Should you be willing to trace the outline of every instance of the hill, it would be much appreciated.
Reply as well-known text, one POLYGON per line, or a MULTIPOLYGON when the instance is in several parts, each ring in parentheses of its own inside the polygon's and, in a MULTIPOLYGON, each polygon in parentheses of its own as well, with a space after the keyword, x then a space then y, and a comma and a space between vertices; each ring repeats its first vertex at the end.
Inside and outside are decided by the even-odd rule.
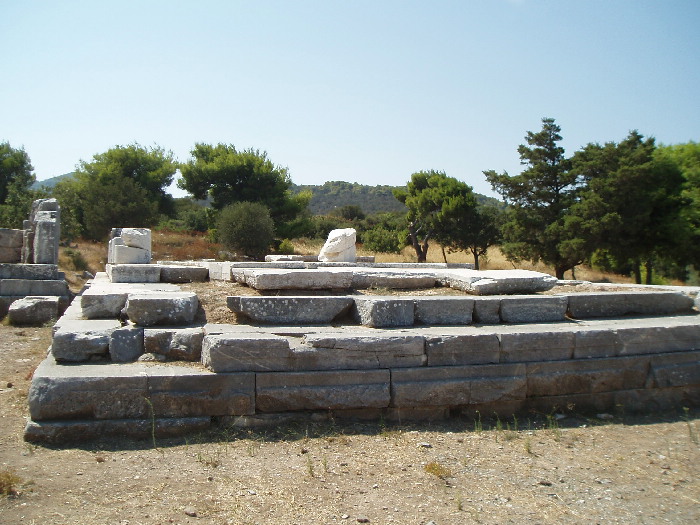
MULTIPOLYGON (((359 205, 364 213, 368 215, 385 212, 405 212, 407 208, 393 196, 392 189, 405 189, 405 187, 382 185, 372 186, 340 181, 330 181, 320 185, 298 185, 292 184, 291 191, 296 194, 302 191, 312 191, 312 198, 309 204, 309 210, 315 215, 325 215, 335 208, 347 205, 359 205)), ((503 203, 496 199, 479 194, 475 194, 480 204, 485 204, 502 207, 503 203)))
POLYGON ((31 187, 31 189, 41 189, 39 188, 49 189, 53 188, 57 183, 68 178, 72 178, 75 172, 72 172, 57 176, 47 179, 35 182, 31 187))

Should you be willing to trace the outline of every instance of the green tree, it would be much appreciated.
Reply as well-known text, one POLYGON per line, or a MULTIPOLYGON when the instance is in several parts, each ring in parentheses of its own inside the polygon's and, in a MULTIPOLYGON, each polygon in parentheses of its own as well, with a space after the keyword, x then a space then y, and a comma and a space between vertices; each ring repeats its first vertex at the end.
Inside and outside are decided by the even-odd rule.
POLYGON ((279 235, 286 238, 292 238, 297 231, 308 227, 308 217, 302 217, 311 197, 310 191, 294 195, 290 191, 291 182, 287 169, 273 164, 268 158, 266 153, 251 149, 239 151, 232 145, 220 144, 213 146, 208 144, 198 143, 191 152, 193 158, 181 166, 182 177, 177 185, 198 199, 211 198, 214 209, 221 209, 235 202, 259 202, 269 209, 279 235))
POLYGON ((452 251, 466 251, 472 254, 476 271, 480 269, 480 257, 485 256, 491 246, 498 244, 501 240, 501 227, 503 212, 497 207, 485 205, 479 205, 470 213, 459 216, 449 221, 444 234, 444 239, 438 239, 452 251))
POLYGON ((417 256, 418 262, 426 262, 430 241, 435 235, 439 236, 449 228, 449 221, 456 217, 471 214, 476 205, 476 199, 470 186, 441 172, 431 170, 414 173, 405 190, 395 190, 393 195, 409 209, 407 215, 409 238, 417 256))
POLYGON ((1 142, 0 147, 0 227, 20 228, 23 220, 27 219, 32 200, 38 195, 29 189, 36 180, 29 156, 23 148, 18 149, 14 148, 7 142, 1 142))
POLYGON ((260 203, 242 202, 237 202, 221 210, 219 215, 217 232, 221 243, 227 248, 255 258, 262 258, 273 243, 275 234, 273 221, 267 207, 260 203))
POLYGON ((493 170, 485 171, 485 176, 495 190, 502 195, 508 207, 502 229, 503 237, 502 249, 507 256, 514 260, 542 261, 554 267, 557 278, 562 279, 566 271, 572 269, 587 258, 574 224, 567 217, 569 209, 575 201, 580 188, 580 180, 569 169, 570 164, 564 155, 564 149, 557 144, 562 140, 559 127, 552 118, 542 118, 542 130, 536 133, 528 131, 526 135, 527 145, 520 145, 518 150, 521 162, 527 168, 518 176, 509 176, 506 172, 499 174, 493 170))
POLYGON ((91 162, 81 162, 73 178, 59 182, 52 192, 62 205, 62 226, 67 234, 75 236, 82 235, 94 240, 104 240, 112 227, 150 227, 157 223, 160 213, 169 215, 174 213, 173 199, 166 191, 177 169, 173 154, 158 147, 148 149, 135 144, 126 147, 118 146, 100 154, 96 154, 91 162))

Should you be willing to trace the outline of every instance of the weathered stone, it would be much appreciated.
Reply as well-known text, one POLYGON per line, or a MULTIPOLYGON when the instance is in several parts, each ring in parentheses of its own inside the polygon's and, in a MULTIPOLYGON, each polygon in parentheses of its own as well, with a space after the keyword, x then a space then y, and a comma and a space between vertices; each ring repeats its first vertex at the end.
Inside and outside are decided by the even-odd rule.
POLYGON ((361 267, 352 269, 352 288, 357 289, 382 288, 397 289, 419 289, 435 287, 438 281, 434 271, 411 268, 402 269, 361 267))
POLYGON ((574 359, 597 358, 618 356, 622 347, 617 331, 609 327, 606 329, 586 328, 585 327, 575 333, 574 354, 574 359))
POLYGON ((569 359, 573 356, 574 342, 574 333, 569 331, 560 331, 548 332, 536 331, 532 328, 523 325, 522 331, 514 327, 510 330, 501 332, 498 336, 501 342, 501 361, 506 363, 536 361, 556 361, 569 359))
POLYGON ((202 345, 204 334, 202 328, 147 328, 144 333, 144 342, 145 352, 164 355, 172 359, 191 361, 199 361, 201 357, 202 345))
POLYGON ((21 257, 22 249, 20 248, 4 247, 0 246, 0 263, 18 263, 21 261, 21 257))
POLYGON ((501 296, 496 296, 494 297, 476 297, 474 304, 473 320, 475 323, 486 324, 501 324, 500 312, 501 296))
POLYGON ((476 364, 498 363, 500 359, 500 343, 497 335, 493 333, 474 333, 472 334, 460 334, 446 335, 437 337, 431 336, 426 337, 427 366, 454 366, 476 364))
POLYGON ((651 357, 651 374, 653 378, 653 388, 700 386, 700 351, 687 352, 668 354, 662 354, 651 357))
POLYGON ((73 321, 62 325, 54 334, 51 350, 57 361, 71 361, 76 362, 89 360, 92 356, 103 356, 108 354, 110 336, 113 331, 122 326, 117 320, 104 320, 100 321, 73 321))
POLYGON ((450 287, 478 295, 525 294, 529 294, 549 290, 558 282, 556 278, 546 274, 524 270, 492 270, 482 271, 466 270, 448 270, 441 273, 441 280, 450 287))
POLYGON ((156 283, 160 281, 160 275, 161 271, 159 266, 155 265, 141 264, 121 264, 117 265, 107 264, 106 270, 110 280, 114 283, 156 283))
POLYGON ((526 365, 519 364, 515 365, 495 365, 432 367, 392 370, 392 395, 391 406, 396 407, 415 407, 438 406, 456 407, 490 401, 524 399, 526 392, 526 365))
POLYGON ((346 333, 326 333, 305 335, 301 345, 293 349, 293 357, 295 369, 300 371, 319 370, 366 369, 375 369, 423 366, 426 362, 424 337, 417 335, 407 335, 379 331, 378 333, 350 335, 346 333))
POLYGON ((176 265, 159 265, 161 269, 160 282, 175 283, 202 282, 207 280, 209 275, 209 271, 207 267, 176 265))
POLYGON ((352 228, 332 230, 329 234, 327 239, 318 256, 318 261, 329 262, 356 262, 356 249, 355 245, 356 239, 356 231, 352 228))
POLYGON ((412 326, 414 322, 414 301, 410 299, 399 298, 390 296, 358 296, 354 298, 353 316, 357 322, 363 325, 377 328, 384 327, 412 326))
POLYGON ((0 264, 0 279, 44 280, 56 280, 60 279, 57 265, 53 264, 0 264))
POLYGON ((229 333, 218 335, 208 335, 204 337, 202 345, 202 363, 214 372, 267 371, 284 371, 293 369, 292 360, 292 352, 286 338, 270 334, 244 333, 229 333))
POLYGON ((306 324, 329 323, 339 316, 347 312, 353 303, 352 297, 330 296, 235 296, 227 298, 227 306, 234 312, 245 316, 256 322, 278 324, 306 324))
POLYGON ((113 331, 110 336, 109 347, 109 353, 110 357, 113 362, 131 362, 137 360, 144 352, 144 329, 131 325, 127 325, 113 331))
POLYGON ((120 237, 126 246, 145 250, 149 252, 151 251, 151 230, 146 228, 121 228, 119 237, 120 237))
POLYGON ((141 326, 162 325, 186 325, 192 323, 198 308, 199 302, 196 294, 191 292, 178 292, 162 293, 155 292, 144 294, 130 294, 126 302, 125 311, 129 319, 136 324, 141 326))
POLYGON ((533 295, 529 296, 511 296, 502 298, 500 306, 500 316, 502 321, 506 323, 526 323, 549 322, 564 321, 566 317, 566 313, 568 304, 568 299, 564 296, 542 296, 533 295))
POLYGON ((8 317, 10 324, 15 325, 33 325, 37 326, 42 325, 52 320, 58 319, 59 315, 59 297, 35 296, 28 296, 13 302, 9 308, 8 317))
POLYGON ((390 370, 344 370, 342 371, 307 372, 272 373, 256 374, 256 410, 263 412, 274 412, 304 410, 335 410, 359 408, 381 408, 389 406, 390 396, 390 370))
MULTIPOLYGON (((700 349, 700 324, 684 324, 682 317, 679 324, 672 318, 659 318, 654 320, 651 326, 630 327, 624 326, 619 328, 617 332, 621 347, 618 355, 631 355, 683 351, 700 349)), ((691 321, 696 319, 692 316, 691 321)))
POLYGON ((330 268, 323 270, 294 270, 272 269, 244 269, 241 273, 243 280, 236 279, 246 284, 252 288, 259 290, 296 289, 349 289, 352 284, 352 271, 348 270, 330 268))
POLYGON ((0 295, 9 296, 68 296, 70 293, 66 282, 62 280, 44 280, 22 279, 0 279, 0 295))
POLYGON ((23 235, 24 231, 19 229, 0 228, 0 248, 18 248, 21 250, 23 242, 23 235))
POLYGON ((573 318, 615 317, 629 315, 668 315, 682 313, 690 313, 694 305, 693 298, 679 292, 653 291, 655 292, 617 292, 595 293, 578 293, 569 295, 569 313, 573 318))
POLYGON ((34 239, 33 254, 34 262, 38 264, 58 264, 58 246, 60 238, 60 220, 58 216, 58 212, 42 212, 37 213, 37 219, 34 225, 34 239))
POLYGON ((122 291, 110 291, 102 287, 95 287, 87 290, 81 295, 80 300, 82 311, 82 315, 87 319, 117 318, 126 304, 128 293, 126 290, 122 291))
POLYGON ((572 360, 561 362, 527 363, 528 397, 554 396, 569 394, 581 394, 607 392, 632 388, 643 388, 646 382, 649 365, 649 357, 636 357, 572 360))
POLYGON ((432 325, 466 325, 472 323, 472 317, 474 306, 474 299, 462 297, 417 297, 415 300, 415 321, 420 323, 432 325))
POLYGON ((112 260, 111 264, 149 264, 151 260, 151 251, 124 245, 114 244, 112 247, 112 260))

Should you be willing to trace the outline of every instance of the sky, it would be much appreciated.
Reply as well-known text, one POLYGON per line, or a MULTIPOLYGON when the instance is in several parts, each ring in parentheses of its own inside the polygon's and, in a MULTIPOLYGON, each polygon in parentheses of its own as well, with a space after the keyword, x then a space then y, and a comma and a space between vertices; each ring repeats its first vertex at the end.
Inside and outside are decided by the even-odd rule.
POLYGON ((0 0, 0 141, 26 149, 39 180, 73 171, 78 163, 118 145, 160 146, 185 163, 195 143, 223 143, 265 151, 275 164, 286 167, 295 184, 323 184, 327 180, 404 186, 415 171, 434 169, 470 184, 478 194, 495 195, 481 172, 491 169, 516 175, 523 169, 516 150, 528 131, 539 131, 542 117, 554 118, 560 127, 567 156, 590 142, 622 141, 632 129, 667 145, 700 140, 700 0, 452 0, 196 0, 105 0, 71 1, 0 0))

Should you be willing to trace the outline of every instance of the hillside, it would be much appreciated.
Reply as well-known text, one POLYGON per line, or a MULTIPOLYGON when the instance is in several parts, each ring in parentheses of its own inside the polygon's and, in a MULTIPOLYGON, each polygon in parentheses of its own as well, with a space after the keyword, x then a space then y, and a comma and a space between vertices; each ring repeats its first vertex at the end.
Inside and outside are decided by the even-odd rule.
POLYGON ((52 188, 59 182, 68 178, 71 178, 74 174, 74 172, 70 172, 65 174, 53 177, 48 179, 37 181, 31 186, 31 189, 38 189, 43 188, 47 190, 52 188))
MULTIPOLYGON (((304 191, 311 191, 313 195, 309 205, 309 210, 315 215, 322 215, 328 213, 335 208, 347 205, 359 205, 364 213, 368 215, 384 212, 403 212, 407 209, 393 195, 392 190, 403 187, 383 185, 372 186, 340 181, 330 181, 320 185, 292 185, 291 189, 294 194, 304 191)), ((503 206, 501 202, 496 199, 482 195, 475 194, 480 204, 487 204, 497 206, 503 206)))

